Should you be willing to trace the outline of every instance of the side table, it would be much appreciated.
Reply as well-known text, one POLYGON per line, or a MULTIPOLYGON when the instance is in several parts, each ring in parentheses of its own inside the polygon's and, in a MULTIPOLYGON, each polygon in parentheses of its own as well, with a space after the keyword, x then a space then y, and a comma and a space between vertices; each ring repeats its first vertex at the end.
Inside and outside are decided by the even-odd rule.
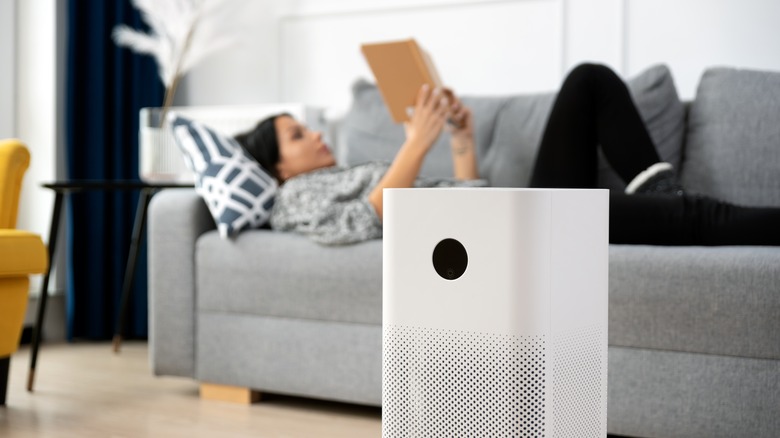
POLYGON ((125 328, 127 308, 134 278, 136 262, 141 238, 146 219, 146 211, 151 198, 158 190, 166 188, 180 188, 195 187, 191 184, 173 183, 150 183, 134 180, 68 180, 42 184, 41 186, 55 191, 55 197, 48 241, 49 265, 42 283, 36 319, 33 331, 31 357, 27 385, 27 389, 30 393, 33 389, 38 352, 40 345, 48 293, 48 287, 55 249, 64 195, 80 192, 101 190, 114 191, 140 190, 139 198, 135 216, 126 268, 124 276, 119 320, 116 325, 113 343, 113 349, 115 353, 119 352, 123 333, 125 328))

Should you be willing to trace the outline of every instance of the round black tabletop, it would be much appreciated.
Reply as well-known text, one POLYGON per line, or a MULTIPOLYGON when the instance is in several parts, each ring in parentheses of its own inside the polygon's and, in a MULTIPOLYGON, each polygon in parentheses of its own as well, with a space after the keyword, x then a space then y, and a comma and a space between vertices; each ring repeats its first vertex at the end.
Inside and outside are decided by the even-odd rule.
POLYGON ((126 190, 149 189, 178 188, 191 188, 195 185, 191 183, 175 182, 169 182, 155 183, 138 180, 83 180, 64 180, 42 183, 40 186, 57 191, 99 190, 126 190))

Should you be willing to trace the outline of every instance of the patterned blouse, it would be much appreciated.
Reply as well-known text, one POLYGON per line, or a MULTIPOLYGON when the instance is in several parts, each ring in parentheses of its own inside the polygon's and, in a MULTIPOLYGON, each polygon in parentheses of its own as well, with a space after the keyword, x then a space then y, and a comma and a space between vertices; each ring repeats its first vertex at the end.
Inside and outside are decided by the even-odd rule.
MULTIPOLYGON (((370 193, 379 182, 389 168, 389 163, 371 162, 351 167, 331 167, 300 175, 286 181, 277 193, 270 220, 271 227, 276 230, 297 232, 307 235, 316 242, 327 245, 338 245, 354 243, 382 237, 382 224, 368 198, 370 193)), ((415 187, 478 187, 487 185, 486 180, 475 180, 465 181, 448 178, 418 178, 415 182, 415 187)))

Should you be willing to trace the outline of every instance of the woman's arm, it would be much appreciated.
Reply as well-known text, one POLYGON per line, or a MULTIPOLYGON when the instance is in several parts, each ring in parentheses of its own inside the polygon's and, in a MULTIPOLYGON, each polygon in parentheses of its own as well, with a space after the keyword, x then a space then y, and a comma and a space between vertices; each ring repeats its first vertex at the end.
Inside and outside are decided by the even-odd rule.
POLYGON ((410 121, 405 124, 406 132, 406 139, 385 175, 369 195, 369 202, 374 208, 381 222, 383 215, 383 188, 401 188, 412 187, 414 182, 418 175, 424 159, 433 144, 440 134, 446 122, 450 109, 449 102, 440 89, 430 90, 425 84, 419 92, 413 115, 410 121))
POLYGON ((476 151, 473 132, 473 119, 470 109, 462 104, 458 98, 452 94, 454 102, 453 101, 451 119, 453 123, 449 125, 451 136, 451 149, 453 161, 454 177, 461 180, 471 180, 479 178, 476 155, 476 151))

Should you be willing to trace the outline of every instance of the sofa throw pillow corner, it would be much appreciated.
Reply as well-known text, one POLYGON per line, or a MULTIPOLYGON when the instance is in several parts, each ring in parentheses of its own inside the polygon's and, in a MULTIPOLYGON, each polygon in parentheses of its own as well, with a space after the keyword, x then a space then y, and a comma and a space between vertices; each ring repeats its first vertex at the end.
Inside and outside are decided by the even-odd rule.
POLYGON ((215 222, 221 238, 225 239, 237 236, 242 230, 259 227, 268 222, 278 187, 276 180, 232 138, 217 132, 201 123, 182 117, 175 113, 170 113, 167 121, 177 145, 183 153, 186 165, 195 175, 195 190, 204 200, 215 222))

